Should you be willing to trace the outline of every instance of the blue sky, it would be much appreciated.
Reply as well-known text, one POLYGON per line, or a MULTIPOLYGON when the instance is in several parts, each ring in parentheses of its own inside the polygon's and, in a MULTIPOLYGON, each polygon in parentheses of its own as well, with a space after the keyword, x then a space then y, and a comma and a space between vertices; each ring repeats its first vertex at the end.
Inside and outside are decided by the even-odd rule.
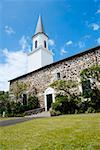
POLYGON ((50 44, 49 48, 53 51, 54 55, 54 62, 59 60, 75 54, 95 46, 100 45, 100 5, 99 0, 36 0, 1 0, 0 3, 0 89, 8 89, 7 80, 13 78, 22 74, 26 71, 24 66, 25 62, 26 52, 30 51, 31 45, 31 38, 34 34, 35 29, 39 13, 42 16, 44 28, 50 39, 49 45, 50 44))

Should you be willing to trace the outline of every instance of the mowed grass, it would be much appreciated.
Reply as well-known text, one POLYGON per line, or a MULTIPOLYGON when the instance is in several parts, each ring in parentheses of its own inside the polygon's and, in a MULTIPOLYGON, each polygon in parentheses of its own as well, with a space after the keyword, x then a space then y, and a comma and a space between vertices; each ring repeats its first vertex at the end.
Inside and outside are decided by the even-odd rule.
POLYGON ((97 114, 88 114, 72 115, 68 115, 48 118, 34 119, 30 121, 14 125, 13 126, 3 127, 0 128, 0 150, 100 150, 100 115, 99 113, 97 114))

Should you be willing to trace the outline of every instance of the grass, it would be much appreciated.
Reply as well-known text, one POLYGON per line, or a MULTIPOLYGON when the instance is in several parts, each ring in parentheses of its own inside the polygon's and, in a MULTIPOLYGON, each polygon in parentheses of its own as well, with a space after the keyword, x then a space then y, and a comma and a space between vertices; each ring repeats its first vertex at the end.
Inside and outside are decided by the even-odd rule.
POLYGON ((46 118, 38 119, 34 119, 30 121, 22 123, 7 127, 1 127, 0 130, 0 135, 1 133, 0 140, 0 150, 100 150, 100 114, 98 113, 99 114, 94 114, 68 115, 57 117, 46 118))

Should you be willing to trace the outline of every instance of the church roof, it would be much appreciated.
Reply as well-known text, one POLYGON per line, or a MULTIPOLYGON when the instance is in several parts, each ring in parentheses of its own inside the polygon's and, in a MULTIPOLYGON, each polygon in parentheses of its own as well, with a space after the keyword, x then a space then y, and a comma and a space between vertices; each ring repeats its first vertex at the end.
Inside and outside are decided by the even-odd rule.
POLYGON ((96 46, 96 47, 89 49, 80 53, 74 55, 61 60, 48 65, 33 71, 20 76, 13 79, 9 80, 9 82, 15 81, 15 80, 28 76, 26 75, 30 75, 30 74, 44 69, 55 65, 65 61, 71 60, 77 57, 80 57, 86 54, 92 52, 96 52, 94 51, 100 49, 100 46, 96 46))
POLYGON ((39 16, 36 28, 35 33, 35 34, 40 33, 44 33, 43 25, 42 20, 42 18, 39 14, 39 16))

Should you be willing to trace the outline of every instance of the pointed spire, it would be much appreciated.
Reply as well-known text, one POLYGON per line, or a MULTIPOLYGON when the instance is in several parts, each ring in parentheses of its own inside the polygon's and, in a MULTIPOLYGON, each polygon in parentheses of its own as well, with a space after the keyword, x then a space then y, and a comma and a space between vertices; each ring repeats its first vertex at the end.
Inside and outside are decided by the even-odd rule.
POLYGON ((42 19, 42 18, 39 14, 39 16, 36 28, 35 33, 35 34, 44 32, 43 28, 42 19))

